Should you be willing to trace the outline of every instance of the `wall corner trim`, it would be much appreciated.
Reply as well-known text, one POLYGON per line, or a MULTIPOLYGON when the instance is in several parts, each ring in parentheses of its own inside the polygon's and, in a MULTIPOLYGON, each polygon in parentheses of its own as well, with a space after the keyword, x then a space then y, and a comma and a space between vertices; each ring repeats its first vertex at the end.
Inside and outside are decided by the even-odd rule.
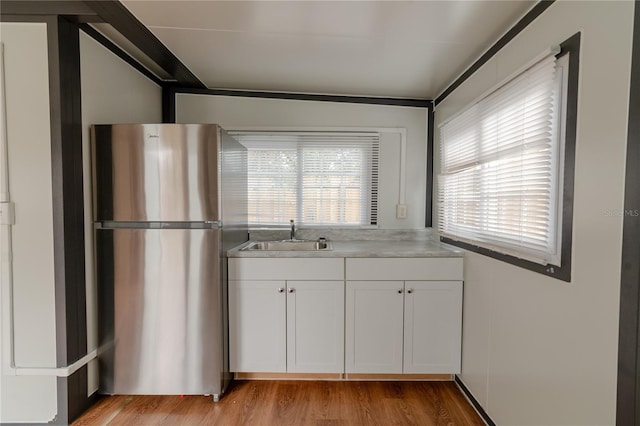
POLYGON ((618 356, 617 396, 616 405, 616 426, 635 426, 640 424, 640 261, 640 217, 637 213, 640 209, 640 171, 637 166, 640 161, 640 4, 635 2, 629 102, 624 202, 624 212, 621 269, 618 356))

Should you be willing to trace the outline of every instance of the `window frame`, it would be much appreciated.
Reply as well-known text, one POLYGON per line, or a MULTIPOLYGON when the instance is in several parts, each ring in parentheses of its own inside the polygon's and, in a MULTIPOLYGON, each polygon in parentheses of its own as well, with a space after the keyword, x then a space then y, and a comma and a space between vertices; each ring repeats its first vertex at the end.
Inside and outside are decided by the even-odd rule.
POLYGON ((566 85, 563 89, 566 94, 566 101, 563 106, 566 115, 560 131, 564 133, 560 136, 564 139, 564 150, 561 149, 559 160, 563 162, 559 179, 562 195, 559 212, 561 216, 558 221, 560 228, 560 265, 545 265, 470 243, 456 240, 450 237, 440 236, 440 241, 467 250, 477 253, 567 282, 571 282, 573 211, 574 183, 575 157, 577 118, 580 51, 581 32, 578 32, 560 44, 561 51, 555 57, 560 58, 568 54, 568 65, 566 85))

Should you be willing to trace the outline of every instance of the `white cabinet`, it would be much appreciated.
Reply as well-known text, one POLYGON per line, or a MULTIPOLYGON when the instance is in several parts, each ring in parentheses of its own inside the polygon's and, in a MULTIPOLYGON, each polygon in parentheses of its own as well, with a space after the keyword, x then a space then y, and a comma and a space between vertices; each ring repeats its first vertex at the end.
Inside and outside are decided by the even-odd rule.
POLYGON ((463 258, 346 258, 346 280, 413 280, 417 281, 426 280, 459 281, 463 281, 463 258))
POLYGON ((230 258, 229 263, 229 279, 230 370, 236 372, 286 372, 309 373, 343 373, 344 366, 344 259, 254 258, 230 258))
POLYGON ((345 369, 347 373, 401 373, 403 358, 403 281, 366 281, 360 282, 348 280, 346 290, 346 356, 345 369))
POLYGON ((344 366, 344 281, 287 281, 287 343, 287 372, 343 373, 344 366))
POLYGON ((229 281, 229 334, 230 367, 231 371, 274 372, 286 371, 286 283, 282 281, 264 281, 247 280, 243 281, 229 281))
POLYGON ((286 258, 229 258, 229 279, 230 367, 233 372, 288 373, 434 374, 454 374, 460 372, 462 304, 462 258, 286 258))
POLYGON ((462 300, 462 281, 406 281, 404 295, 404 356, 403 373, 440 373, 455 374, 460 372, 461 358, 462 300))
POLYGON ((462 301, 462 259, 346 259, 346 358, 345 369, 347 373, 404 373, 451 374, 460 372, 462 301), (393 276, 397 280, 387 280, 393 276))

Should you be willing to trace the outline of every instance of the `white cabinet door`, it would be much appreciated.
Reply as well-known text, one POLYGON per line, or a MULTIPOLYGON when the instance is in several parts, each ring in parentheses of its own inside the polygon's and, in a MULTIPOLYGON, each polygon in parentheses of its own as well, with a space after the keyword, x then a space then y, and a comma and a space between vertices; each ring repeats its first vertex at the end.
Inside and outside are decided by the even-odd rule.
POLYGON ((286 288, 285 281, 248 281, 229 281, 229 332, 230 370, 234 372, 286 372, 286 288))
POLYGON ((405 281, 405 304, 404 319, 405 325, 404 348, 404 373, 438 373, 455 374, 460 373, 461 356, 462 302, 462 281, 405 281))
POLYGON ((346 354, 345 369, 347 373, 402 373, 403 335, 403 317, 404 281, 348 281, 346 295, 346 354))
POLYGON ((344 373, 344 281, 287 281, 287 371, 303 373, 344 373))

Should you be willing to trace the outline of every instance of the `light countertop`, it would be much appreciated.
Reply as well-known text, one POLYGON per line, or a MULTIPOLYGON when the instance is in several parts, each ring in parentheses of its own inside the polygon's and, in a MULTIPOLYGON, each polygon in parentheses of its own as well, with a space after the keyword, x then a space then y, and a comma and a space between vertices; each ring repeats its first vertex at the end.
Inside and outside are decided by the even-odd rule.
POLYGON ((391 258, 395 257, 412 258, 447 257, 463 257, 465 252, 455 247, 429 239, 422 240, 379 240, 331 241, 334 250, 304 251, 281 251, 241 250, 248 242, 226 252, 229 257, 278 258, 307 258, 312 257, 335 258, 354 258, 358 257, 377 258, 391 258))

